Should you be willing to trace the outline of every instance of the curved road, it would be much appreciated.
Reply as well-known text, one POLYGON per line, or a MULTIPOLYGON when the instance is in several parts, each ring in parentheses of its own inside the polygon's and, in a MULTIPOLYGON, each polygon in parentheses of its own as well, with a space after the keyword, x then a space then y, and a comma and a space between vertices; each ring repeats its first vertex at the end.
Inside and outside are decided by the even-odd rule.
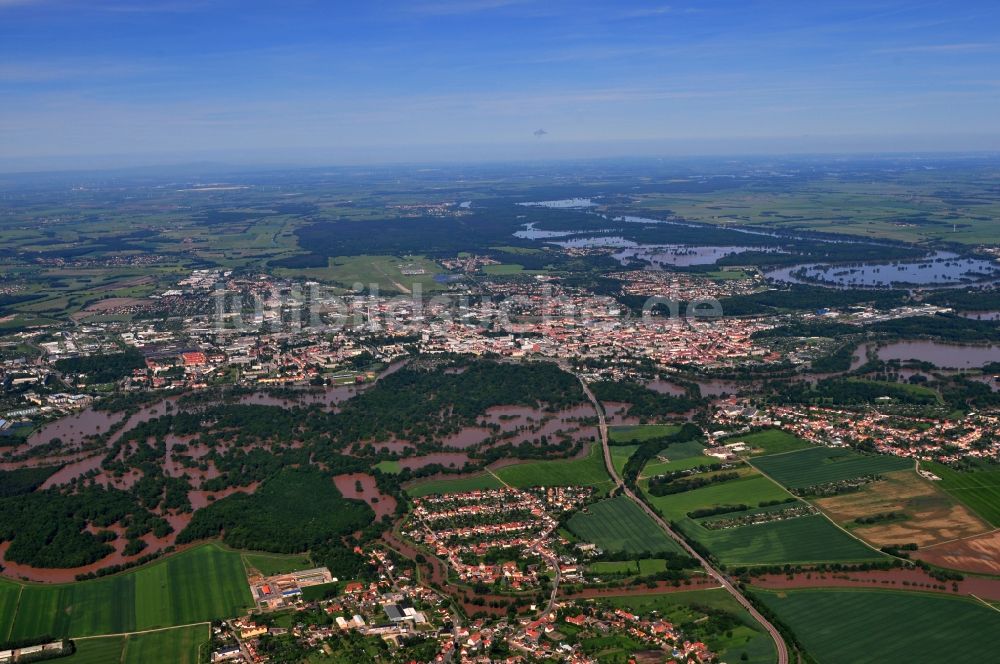
POLYGON ((608 439, 608 429, 604 409, 581 376, 577 375, 585 394, 595 407, 599 421, 599 430, 606 467, 617 487, 638 505, 674 540, 692 557, 698 561, 707 573, 718 581, 751 615, 759 623, 766 629, 774 641, 777 653, 777 664, 788 664, 788 652, 786 644, 778 631, 728 579, 688 544, 686 540, 671 529, 668 524, 643 501, 639 499, 623 482, 617 473, 612 462, 608 439))

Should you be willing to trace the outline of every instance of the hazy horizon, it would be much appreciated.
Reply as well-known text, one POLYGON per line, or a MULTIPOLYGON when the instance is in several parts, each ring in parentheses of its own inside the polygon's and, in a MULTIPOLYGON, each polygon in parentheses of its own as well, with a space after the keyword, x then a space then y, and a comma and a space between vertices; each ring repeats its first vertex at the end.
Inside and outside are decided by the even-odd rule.
POLYGON ((277 7, 263 1, 109 0, 83 4, 62 0, 0 0, 0 171, 120 167, 204 159, 241 162, 324 163, 377 163, 756 153, 932 152, 1000 149, 996 117, 1000 104, 1000 7, 983 4, 956 9, 947 3, 852 2, 816 7, 787 2, 720 2, 705 6, 639 2, 492 0, 445 0, 324 3, 300 0, 277 7))

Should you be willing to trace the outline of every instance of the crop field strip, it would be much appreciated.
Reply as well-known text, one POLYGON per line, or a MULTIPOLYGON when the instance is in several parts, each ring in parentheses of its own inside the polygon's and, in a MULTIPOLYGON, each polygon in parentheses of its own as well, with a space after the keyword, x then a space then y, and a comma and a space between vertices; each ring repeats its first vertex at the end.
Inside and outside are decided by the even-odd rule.
POLYGON ((626 496, 618 496, 613 498, 594 503, 587 508, 587 513, 579 512, 568 521, 567 526, 573 533, 585 541, 592 542, 605 551, 623 551, 627 553, 653 553, 665 551, 682 552, 681 548, 660 529, 656 524, 642 509, 626 496))
POLYGON ((503 487, 501 482, 489 473, 482 472, 475 475, 422 481, 406 489, 407 494, 414 498, 434 494, 460 493, 482 489, 494 489, 503 487))
MULTIPOLYGON (((71 584, 45 585, 31 584, 23 586, 16 612, 2 630, 16 640, 43 635, 74 637, 124 633, 200 622, 234 615, 252 604, 240 554, 210 544, 197 547, 136 570, 113 576, 71 584)), ((19 585, 5 582, 4 586, 16 587, 19 585)))
POLYGON ((649 495, 648 500, 672 521, 676 521, 685 534, 704 544, 725 564, 734 566, 788 563, 811 563, 879 560, 885 557, 842 530, 821 515, 797 517, 785 520, 720 530, 709 530, 686 514, 697 509, 744 504, 751 507, 748 513, 756 512, 758 503, 778 500, 783 501, 794 496, 770 479, 754 471, 741 478, 680 493, 658 497, 649 495))
POLYGON ((686 518, 687 513, 700 508, 707 508, 725 505, 744 504, 755 506, 761 502, 786 499, 793 497, 778 485, 759 474, 754 473, 735 480, 713 484, 708 486, 676 494, 658 497, 647 494, 648 500, 671 520, 677 520, 686 518))
POLYGON ((824 590, 755 591, 756 595, 788 625, 810 654, 821 664, 848 662, 856 664, 891 662, 914 664, 946 662, 977 662, 996 661, 996 636, 1000 631, 1000 613, 974 600, 915 592, 853 589, 822 589, 824 590))
POLYGON ((642 442, 651 439, 669 435, 677 432, 680 428, 676 425, 668 424, 651 424, 647 425, 618 425, 609 427, 609 439, 614 443, 642 442))
POLYGON ((721 530, 708 530, 687 519, 680 522, 682 530, 702 543, 715 553, 724 564, 734 566, 776 564, 859 562, 885 559, 885 555, 872 549, 837 527, 821 515, 813 515, 772 522, 721 530))
POLYGON ((472 475, 421 481, 407 488, 407 494, 414 498, 434 494, 460 493, 473 490, 501 488, 504 484, 518 488, 529 488, 535 486, 563 486, 582 485, 593 486, 600 490, 611 489, 612 482, 605 467, 599 446, 591 445, 585 457, 574 459, 561 459, 523 462, 472 475))
POLYGON ((747 435, 734 437, 730 440, 746 442, 752 450, 761 450, 753 453, 756 455, 770 455, 816 447, 811 443, 779 429, 768 429, 747 435))
POLYGON ((957 471, 940 464, 928 463, 921 466, 942 478, 937 484, 943 490, 964 504, 995 527, 1000 527, 1000 470, 978 470, 966 472, 957 471))
POLYGON ((794 489, 807 487, 830 482, 854 479, 862 476, 894 471, 912 467, 912 461, 888 455, 872 456, 862 455, 845 448, 812 447, 808 449, 758 457, 752 460, 753 465, 783 486, 794 489))
POLYGON ((718 458, 705 456, 693 456, 675 459, 671 456, 665 454, 669 461, 652 460, 645 465, 641 473, 642 477, 652 477, 674 471, 691 469, 700 466, 705 466, 719 462, 718 458))
POLYGON ((592 443, 586 456, 579 459, 536 461, 505 466, 494 471, 495 475, 505 483, 518 488, 528 488, 534 486, 560 486, 583 485, 592 486, 605 490, 611 488, 612 482, 605 468, 600 446, 592 443))

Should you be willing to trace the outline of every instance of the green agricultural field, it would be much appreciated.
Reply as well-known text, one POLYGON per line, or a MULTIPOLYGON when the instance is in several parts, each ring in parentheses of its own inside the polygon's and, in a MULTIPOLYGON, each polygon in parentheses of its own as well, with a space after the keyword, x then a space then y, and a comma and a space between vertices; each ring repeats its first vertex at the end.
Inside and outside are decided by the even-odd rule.
POLYGON ((665 551, 683 552, 682 550, 642 509, 626 496, 618 496, 589 505, 585 511, 575 513, 567 523, 568 529, 581 539, 595 544, 602 549, 609 552, 644 553, 655 553, 665 551))
POLYGON ((641 559, 637 561, 640 576, 645 576, 655 574, 666 570, 667 561, 663 559, 653 558, 648 559, 641 559))
POLYGON ((516 487, 585 485, 594 486, 603 491, 610 488, 612 482, 605 467, 601 447, 596 444, 592 444, 586 457, 579 459, 543 461, 537 461, 506 466, 495 471, 497 476, 509 485, 516 487))
POLYGON ((382 461, 375 465, 382 473, 397 474, 401 471, 401 464, 395 460, 385 460, 387 461, 382 461))
POLYGON ((306 278, 335 283, 350 289, 357 282, 365 285, 376 284, 382 293, 410 293, 418 283, 423 292, 443 290, 448 287, 434 280, 434 276, 446 272, 433 261, 421 255, 392 256, 359 255, 355 256, 338 256, 330 259, 328 267, 293 269, 281 268, 275 271, 281 276, 306 278), (418 271, 420 274, 404 274, 403 271, 418 271))
POLYGON ((215 544, 202 545, 128 573, 72 584, 24 586, 10 633, 12 639, 29 638, 44 634, 72 637, 119 633, 188 624, 235 615, 252 604, 240 553, 226 550, 215 544))
POLYGON ((811 655, 822 664, 841 662, 856 664, 894 662, 913 664, 935 664, 939 662, 984 662, 997 660, 997 636, 1000 632, 1000 613, 971 599, 913 592, 851 589, 801 590, 781 592, 755 591, 756 595, 788 626, 811 655))
POLYGON ((68 658, 59 660, 63 664, 105 664, 121 662, 125 641, 125 636, 111 636, 107 637, 79 640, 75 641, 76 652, 68 658))
POLYGON ((677 432, 681 428, 677 425, 667 424, 648 424, 646 425, 631 425, 615 426, 609 427, 609 440, 612 442, 642 442, 650 439, 669 435, 677 432))
POLYGON ((886 455, 863 455, 846 448, 814 447, 797 451, 759 457, 753 460, 754 465, 774 480, 789 488, 803 488, 823 483, 852 479, 866 475, 890 472, 912 467, 913 461, 886 455))
POLYGON ((634 452, 639 448, 639 445, 616 445, 609 448, 611 453, 612 463, 618 475, 621 476, 625 465, 634 452))
POLYGON ((773 482, 758 474, 754 473, 735 480, 720 483, 681 493, 657 497, 648 494, 644 485, 643 489, 650 503, 662 512, 668 520, 679 520, 686 517, 687 513, 697 509, 731 505, 745 504, 752 507, 757 505, 761 502, 788 499, 791 495, 773 482))
POLYGON ((125 642, 123 663, 128 664, 199 664, 202 660, 201 651, 207 649, 210 639, 210 626, 206 624, 128 636, 125 642))
POLYGON ((636 561, 599 561, 588 564, 588 568, 592 573, 600 575, 605 574, 613 574, 634 575, 638 573, 638 567, 636 561))
POLYGON ((426 480, 405 489, 410 497, 415 498, 433 494, 461 493, 479 489, 494 489, 503 487, 501 482, 491 474, 483 472, 476 475, 451 478, 447 479, 426 480))
POLYGON ((243 558, 246 567, 255 569, 266 576, 313 568, 315 566, 307 554, 291 554, 253 553, 244 553, 243 558))
POLYGON ((755 456, 776 454, 815 447, 814 445, 798 437, 778 429, 767 429, 762 431, 743 436, 734 436, 726 442, 744 441, 751 447, 751 454, 755 456))
POLYGON ((922 467, 940 477, 941 481, 935 484, 971 509, 995 527, 1000 527, 1000 469, 965 471, 958 471, 942 464, 934 463, 921 463, 922 467))
POLYGON ((641 616, 658 615, 678 625, 688 625, 692 632, 688 635, 702 640, 726 662, 750 662, 756 664, 772 664, 776 657, 773 641, 758 623, 723 588, 665 593, 656 595, 636 595, 605 598, 601 602, 625 609, 641 616), (724 611, 737 619, 738 624, 730 630, 719 630, 714 628, 713 621, 704 620, 707 611, 724 611))
POLYGON ((0 579, 0 642, 5 641, 9 636, 10 629, 13 623, 17 608, 18 599, 21 592, 21 585, 2 579, 0 579))
POLYGON ((526 270, 523 265, 512 263, 506 263, 495 265, 487 265, 483 267, 483 272, 488 275, 497 276, 522 275, 549 274, 549 270, 526 270))
POLYGON ((637 560, 621 561, 600 561, 588 564, 588 569, 595 574, 614 574, 648 576, 665 571, 667 567, 667 561, 662 558, 645 558, 637 560))
POLYGON ((676 459, 669 454, 672 448, 668 448, 662 455, 669 459, 668 461, 653 460, 646 464, 640 474, 643 477, 652 477, 673 471, 684 470, 720 462, 717 458, 699 455, 676 459))
POLYGON ((114 662, 124 664, 199 664, 202 660, 201 654, 209 649, 210 629, 208 623, 126 636, 115 636, 81 639, 75 640, 76 652, 70 658, 63 660, 68 664, 108 664, 114 662))
POLYGON ((709 530, 689 519, 679 521, 681 531, 709 548, 724 565, 736 567, 770 564, 864 561, 884 559, 885 555, 871 548, 835 526, 822 515, 814 515, 761 524, 718 530, 709 530))

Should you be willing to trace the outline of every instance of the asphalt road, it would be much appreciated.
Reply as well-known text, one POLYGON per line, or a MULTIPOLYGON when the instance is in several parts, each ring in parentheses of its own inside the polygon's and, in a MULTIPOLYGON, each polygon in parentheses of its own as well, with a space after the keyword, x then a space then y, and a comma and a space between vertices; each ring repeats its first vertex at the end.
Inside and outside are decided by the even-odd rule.
POLYGON ((608 471, 617 486, 632 500, 636 503, 675 541, 693 558, 697 560, 707 573, 718 581, 751 615, 771 635, 776 647, 778 664, 789 664, 787 645, 778 631, 753 605, 727 577, 717 570, 702 556, 689 545, 685 539, 671 529, 669 525, 642 500, 637 497, 623 482, 613 465, 609 446, 608 430, 604 410, 589 387, 581 377, 577 376, 586 395, 594 406, 599 418, 599 431, 605 463, 608 471))

